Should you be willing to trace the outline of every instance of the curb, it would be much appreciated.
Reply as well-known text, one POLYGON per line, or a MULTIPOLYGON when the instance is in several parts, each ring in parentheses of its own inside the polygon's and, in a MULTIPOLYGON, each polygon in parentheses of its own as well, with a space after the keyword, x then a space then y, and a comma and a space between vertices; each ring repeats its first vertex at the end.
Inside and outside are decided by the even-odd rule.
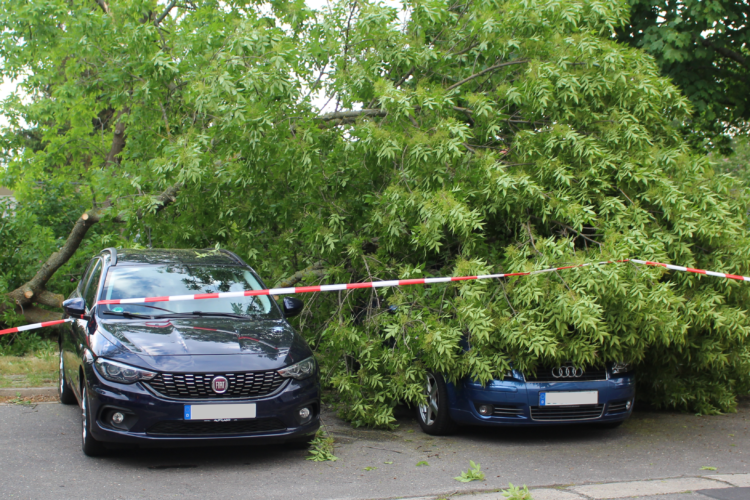
MULTIPOLYGON (((658 495, 675 494, 705 490, 729 489, 742 488, 743 493, 746 489, 750 499, 750 474, 742 473, 659 479, 604 483, 592 483, 562 487, 549 486, 529 488, 533 500, 603 500, 650 497, 658 495)), ((478 491, 471 493, 441 495, 401 498, 401 500, 435 500, 447 497, 451 500, 508 500, 500 491, 487 492, 478 491)))
POLYGON ((37 387, 35 388, 0 388, 0 397, 15 397, 20 394, 20 397, 49 396, 58 396, 58 387, 37 387))

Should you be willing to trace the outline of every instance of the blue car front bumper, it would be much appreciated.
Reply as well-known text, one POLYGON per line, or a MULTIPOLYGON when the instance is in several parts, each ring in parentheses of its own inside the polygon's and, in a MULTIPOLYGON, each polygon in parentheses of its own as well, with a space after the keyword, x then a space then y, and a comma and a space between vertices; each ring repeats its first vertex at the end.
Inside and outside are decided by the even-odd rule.
POLYGON ((627 419, 632 413, 635 394, 635 378, 633 373, 611 376, 608 380, 594 381, 538 382, 526 382, 521 379, 494 380, 485 386, 470 380, 461 381, 458 385, 447 384, 451 419, 459 423, 474 425, 533 425, 572 424, 590 422, 613 423, 627 419), (579 391, 597 391, 597 404, 558 406, 540 406, 540 392, 577 392, 579 391), (479 413, 479 408, 483 405, 491 407, 492 414, 486 416, 479 413))
POLYGON ((186 445, 256 443, 294 441, 314 435, 320 425, 320 393, 318 380, 315 376, 301 381, 289 379, 277 391, 264 397, 242 400, 222 400, 200 401, 166 399, 155 395, 141 384, 118 384, 103 379, 92 367, 88 371, 87 379, 90 409, 96 418, 90 432, 94 438, 105 443, 114 443, 148 445, 186 445), (185 420, 185 405, 208 404, 254 403, 256 407, 256 417, 252 419, 205 421, 185 420), (116 410, 126 415, 125 420, 119 425, 115 424, 111 417, 116 410), (311 410, 310 418, 304 420, 300 418, 300 409, 305 407, 311 410))

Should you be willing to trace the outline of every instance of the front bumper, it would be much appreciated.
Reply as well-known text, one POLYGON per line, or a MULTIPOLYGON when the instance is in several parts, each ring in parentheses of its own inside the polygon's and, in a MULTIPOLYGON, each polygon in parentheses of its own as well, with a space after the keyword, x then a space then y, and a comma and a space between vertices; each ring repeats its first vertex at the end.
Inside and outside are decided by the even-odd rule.
POLYGON ((317 375, 301 381, 289 379, 274 393, 263 397, 240 400, 171 400, 155 395, 140 383, 130 385, 113 383, 102 378, 96 370, 90 367, 86 379, 90 396, 90 409, 97 419, 91 429, 92 436, 101 442, 146 445, 171 445, 230 444, 251 443, 258 444, 299 440, 314 435, 320 425, 320 389, 317 375), (256 419, 225 421, 188 421, 184 419, 184 406, 202 404, 216 404, 256 403, 256 419), (127 417, 119 427, 111 421, 112 411, 119 411, 127 417), (304 407, 311 409, 311 417, 303 422, 299 417, 299 410, 304 407))
POLYGON ((527 382, 520 380, 494 380, 485 386, 469 380, 461 381, 458 385, 448 384, 448 392, 451 418, 456 422, 471 425, 503 425, 516 426, 594 423, 612 423, 625 420, 632 414, 635 394, 635 377, 633 373, 613 376, 607 380, 570 382, 527 382), (539 407, 540 392, 553 392, 555 391, 598 391, 598 405, 585 405, 565 407, 556 407, 553 415, 549 411, 550 407, 539 407), (494 412, 490 417, 479 414, 478 408, 481 404, 492 405, 494 412))

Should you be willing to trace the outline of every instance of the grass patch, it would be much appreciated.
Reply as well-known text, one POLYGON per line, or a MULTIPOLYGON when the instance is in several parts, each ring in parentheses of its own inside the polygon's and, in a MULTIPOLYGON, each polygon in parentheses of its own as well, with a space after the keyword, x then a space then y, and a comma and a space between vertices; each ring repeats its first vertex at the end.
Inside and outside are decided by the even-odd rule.
POLYGON ((58 381, 58 352, 46 352, 21 356, 0 356, 0 388, 11 388, 57 386, 58 381))

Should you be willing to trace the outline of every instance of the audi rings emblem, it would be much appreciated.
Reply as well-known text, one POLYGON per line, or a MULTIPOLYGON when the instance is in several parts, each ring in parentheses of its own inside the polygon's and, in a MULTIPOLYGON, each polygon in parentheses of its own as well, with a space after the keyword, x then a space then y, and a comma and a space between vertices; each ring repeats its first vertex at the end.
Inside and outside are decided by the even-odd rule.
POLYGON ((572 366, 561 366, 552 369, 551 373, 554 378, 580 378, 584 372, 583 368, 579 368, 572 366))

